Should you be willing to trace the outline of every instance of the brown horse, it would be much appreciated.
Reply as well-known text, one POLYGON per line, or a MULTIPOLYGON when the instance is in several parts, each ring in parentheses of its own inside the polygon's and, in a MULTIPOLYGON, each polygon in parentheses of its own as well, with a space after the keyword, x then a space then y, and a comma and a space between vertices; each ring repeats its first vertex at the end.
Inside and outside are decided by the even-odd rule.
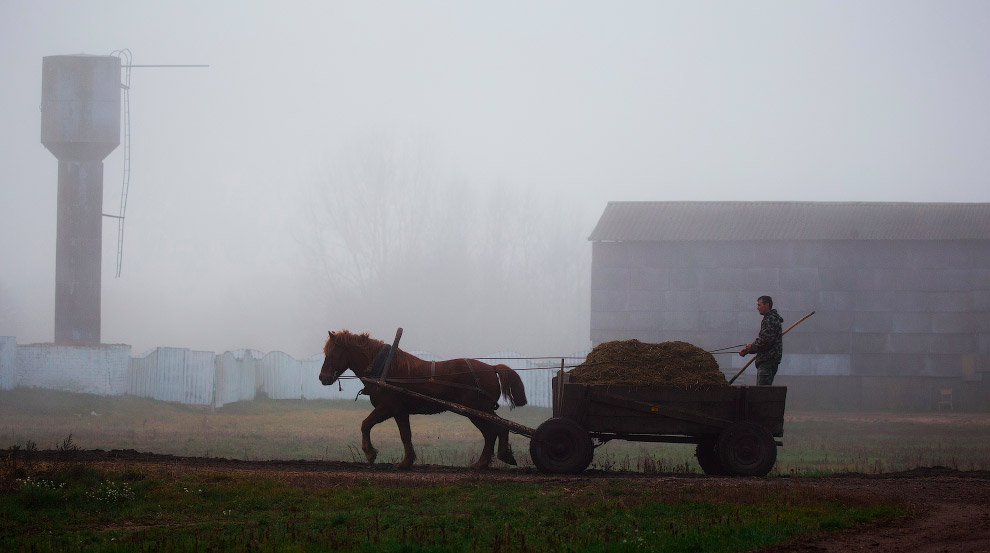
MULTIPOLYGON (((500 395, 509 401, 511 407, 526 405, 524 386, 518 374, 508 366, 500 364, 493 366, 474 359, 456 359, 434 362, 426 361, 397 348, 387 374, 387 382, 422 394, 459 404, 485 413, 494 414, 500 395)), ((374 409, 361 425, 363 450, 369 463, 374 463, 378 452, 370 442, 370 430, 377 424, 391 418, 395 419, 404 448, 404 455, 397 468, 409 468, 415 460, 415 453, 411 443, 409 414, 436 414, 447 410, 445 406, 372 385, 365 387, 374 409)), ((382 341, 372 338, 366 333, 358 335, 344 330, 335 333, 331 331, 324 347, 325 360, 319 378, 323 385, 331 385, 348 369, 361 378, 371 376, 373 360, 386 346, 382 341)), ((508 439, 508 429, 483 419, 468 417, 481 432, 485 441, 481 456, 470 468, 481 469, 489 466, 497 437, 499 439, 498 459, 512 465, 516 464, 508 439)))

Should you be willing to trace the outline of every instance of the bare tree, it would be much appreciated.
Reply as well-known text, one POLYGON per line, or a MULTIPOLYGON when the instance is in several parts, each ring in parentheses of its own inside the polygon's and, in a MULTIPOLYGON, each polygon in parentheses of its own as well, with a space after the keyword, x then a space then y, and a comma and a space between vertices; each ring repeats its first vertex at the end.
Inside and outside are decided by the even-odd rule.
POLYGON ((590 269, 581 253, 586 233, 577 228, 575 219, 567 213, 543 207, 536 197, 517 194, 509 186, 491 186, 486 195, 462 179, 444 176, 426 141, 378 137, 357 142, 334 158, 325 178, 318 183, 310 207, 309 258, 321 275, 321 288, 329 317, 354 330, 387 332, 401 325, 429 342, 429 348, 442 348, 445 355, 478 355, 502 348, 540 350, 545 347, 571 347, 557 344, 584 344, 587 339, 587 282, 590 269))
POLYGON ((366 298, 381 291, 376 289, 388 275, 388 268, 399 265, 412 258, 430 237, 438 215, 436 195, 440 192, 433 166, 424 150, 409 140, 401 142, 389 137, 378 136, 355 142, 330 163, 325 181, 321 183, 314 198, 315 246, 327 281, 338 291, 355 291, 366 298))

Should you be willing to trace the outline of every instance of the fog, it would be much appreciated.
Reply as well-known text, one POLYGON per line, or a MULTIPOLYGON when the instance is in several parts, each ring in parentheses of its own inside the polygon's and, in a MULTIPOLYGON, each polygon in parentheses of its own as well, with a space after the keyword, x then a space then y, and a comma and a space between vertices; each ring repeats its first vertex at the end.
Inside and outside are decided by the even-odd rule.
MULTIPOLYGON (((134 68, 130 78, 131 172, 121 277, 114 279, 117 243, 116 220, 104 219, 102 341, 133 345, 135 355, 158 345, 217 351, 246 348, 308 356, 319 351, 328 330, 346 328, 390 341, 396 327, 404 327, 403 347, 454 356, 513 350, 532 355, 562 355, 588 347, 590 231, 609 200, 704 200, 988 202, 990 83, 990 4, 983 2, 498 2, 2 2, 0 9, 0 335, 15 335, 20 344, 53 340, 57 161, 39 142, 42 57, 130 49, 134 64, 209 64, 208 68, 134 68)), ((118 213, 123 169, 123 146, 104 160, 104 213, 118 213)))

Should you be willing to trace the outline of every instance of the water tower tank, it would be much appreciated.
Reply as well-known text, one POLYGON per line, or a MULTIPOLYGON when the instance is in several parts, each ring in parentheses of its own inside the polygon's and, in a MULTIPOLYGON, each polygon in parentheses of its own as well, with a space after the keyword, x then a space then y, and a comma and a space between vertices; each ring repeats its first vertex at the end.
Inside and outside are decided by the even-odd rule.
POLYGON ((42 74, 41 141, 59 160, 58 176, 55 319, 55 343, 100 344, 103 177, 103 159, 120 144, 120 59, 112 56, 65 55, 43 57, 42 74))
POLYGON ((120 58, 113 56, 62 55, 43 57, 42 75, 41 142, 59 159, 102 160, 120 144, 120 58))

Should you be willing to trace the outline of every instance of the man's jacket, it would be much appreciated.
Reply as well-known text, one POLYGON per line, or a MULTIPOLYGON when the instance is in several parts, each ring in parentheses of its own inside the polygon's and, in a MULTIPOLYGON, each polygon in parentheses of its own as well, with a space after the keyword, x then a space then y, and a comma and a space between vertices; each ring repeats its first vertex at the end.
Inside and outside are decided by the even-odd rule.
POLYGON ((782 357, 782 318, 775 309, 771 309, 764 317, 762 321, 759 336, 752 344, 750 351, 756 353, 755 365, 758 367, 765 364, 770 365, 779 365, 782 357))

